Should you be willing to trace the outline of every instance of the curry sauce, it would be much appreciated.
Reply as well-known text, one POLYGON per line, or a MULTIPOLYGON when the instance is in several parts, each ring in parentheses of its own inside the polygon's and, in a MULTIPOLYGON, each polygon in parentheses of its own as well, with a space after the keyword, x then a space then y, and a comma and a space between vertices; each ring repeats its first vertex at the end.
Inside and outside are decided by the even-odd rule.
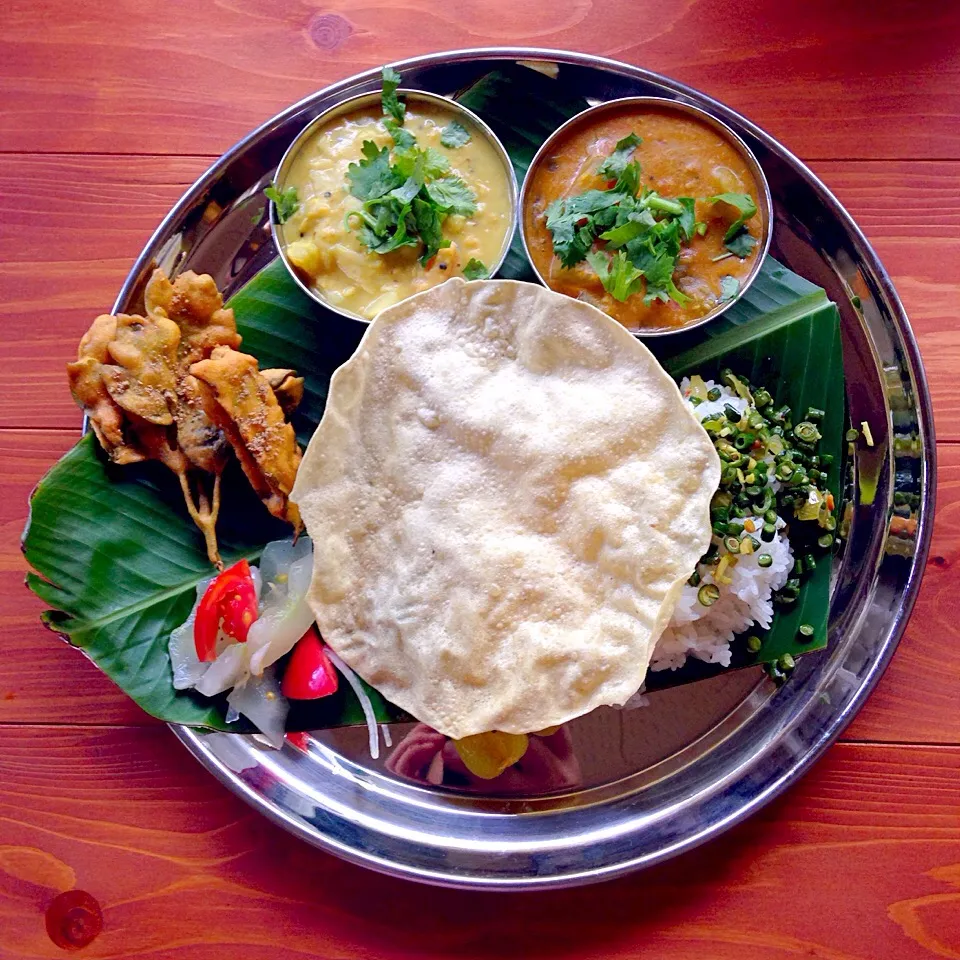
POLYGON ((525 240, 533 263, 548 286, 561 293, 593 303, 632 331, 683 327, 713 312, 726 298, 721 283, 732 277, 740 287, 752 270, 767 229, 760 185, 739 150, 711 126, 684 112, 664 107, 626 106, 584 117, 561 134, 539 159, 525 191, 524 220, 525 240), (610 181, 596 172, 604 160, 612 154, 618 142, 633 133, 642 139, 633 156, 640 163, 640 186, 667 198, 696 197, 696 219, 707 225, 705 234, 692 237, 681 249, 674 273, 675 286, 689 299, 683 304, 656 300, 646 305, 641 291, 620 302, 606 291, 596 271, 585 261, 564 268, 554 252, 553 240, 546 223, 549 204, 589 191, 609 189, 610 181), (759 209, 743 223, 757 243, 745 257, 735 256, 725 247, 724 236, 731 218, 725 204, 712 203, 707 199, 723 193, 750 194, 759 209))
POLYGON ((462 276, 465 265, 474 257, 488 267, 499 263, 511 230, 513 214, 511 185, 497 150, 477 128, 467 143, 452 150, 441 142, 442 130, 460 114, 411 97, 407 103, 405 127, 421 147, 431 149, 449 162, 451 174, 460 177, 476 196, 476 210, 469 216, 450 215, 442 224, 447 243, 426 266, 420 264, 421 248, 406 246, 381 256, 367 248, 349 225, 348 218, 364 205, 349 192, 348 167, 362 159, 363 144, 369 140, 379 149, 393 145, 379 106, 357 110, 320 128, 304 145, 290 167, 284 185, 296 187, 300 203, 295 213, 280 227, 287 257, 304 280, 332 305, 370 320, 381 310, 453 276, 462 276))

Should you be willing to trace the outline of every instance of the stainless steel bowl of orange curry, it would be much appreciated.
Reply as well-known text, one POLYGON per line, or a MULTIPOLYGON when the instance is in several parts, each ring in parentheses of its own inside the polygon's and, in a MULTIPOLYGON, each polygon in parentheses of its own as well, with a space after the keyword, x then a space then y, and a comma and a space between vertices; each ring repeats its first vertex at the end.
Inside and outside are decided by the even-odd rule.
POLYGON ((703 110, 679 102, 651 97, 631 97, 601 103, 578 114, 555 131, 535 155, 525 180, 520 201, 521 236, 529 258, 540 280, 552 290, 593 303, 639 336, 658 336, 698 327, 724 312, 750 286, 770 245, 773 200, 763 171, 746 144, 727 126, 703 110))

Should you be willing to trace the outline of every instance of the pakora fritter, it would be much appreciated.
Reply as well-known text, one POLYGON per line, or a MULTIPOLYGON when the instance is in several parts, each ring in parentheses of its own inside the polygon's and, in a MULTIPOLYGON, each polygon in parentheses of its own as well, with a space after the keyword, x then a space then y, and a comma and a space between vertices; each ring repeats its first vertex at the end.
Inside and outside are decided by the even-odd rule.
POLYGON ((145 289, 146 315, 98 316, 80 341, 77 361, 66 365, 70 387, 110 459, 118 465, 156 459, 177 475, 189 514, 204 535, 209 560, 222 569, 214 528, 219 513, 221 476, 232 452, 236 455, 250 482, 271 513, 299 526, 299 517, 288 499, 302 452, 286 419, 303 396, 303 380, 291 370, 259 371, 256 359, 236 351, 241 342, 232 309, 226 307, 212 277, 187 271, 172 282, 158 269, 145 289))

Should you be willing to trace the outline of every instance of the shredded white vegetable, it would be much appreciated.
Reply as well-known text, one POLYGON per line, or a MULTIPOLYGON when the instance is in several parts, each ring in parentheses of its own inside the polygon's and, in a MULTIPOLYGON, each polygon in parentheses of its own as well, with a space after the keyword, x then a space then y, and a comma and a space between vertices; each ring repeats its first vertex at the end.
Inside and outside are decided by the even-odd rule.
POLYGON ((330 647, 326 645, 325 649, 329 658, 334 665, 343 675, 357 696, 361 706, 367 724, 369 735, 369 748, 372 759, 379 759, 379 730, 372 704, 356 674, 340 659, 330 647))

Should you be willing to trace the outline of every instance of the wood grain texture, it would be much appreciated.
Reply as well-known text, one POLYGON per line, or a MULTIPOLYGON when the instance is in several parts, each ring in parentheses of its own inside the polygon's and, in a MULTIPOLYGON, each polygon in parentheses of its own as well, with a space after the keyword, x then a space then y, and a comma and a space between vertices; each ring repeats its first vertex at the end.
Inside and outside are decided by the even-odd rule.
POLYGON ((825 960, 899 960, 955 956, 960 944, 960 749, 837 745, 800 784, 748 822, 708 846, 657 869, 595 888, 519 896, 432 890, 370 873, 313 850, 253 813, 201 770, 166 730, 0 727, 0 924, 8 957, 61 957, 43 932, 41 911, 59 884, 74 881, 101 901, 105 931, 82 956, 122 958, 145 956, 179 960, 233 956, 287 960, 308 956, 338 958, 590 958, 662 960, 819 957, 825 960))
POLYGON ((868 8, 824 0, 662 0, 574 0, 568 3, 471 0, 441 5, 423 0, 333 0, 320 6, 304 0, 235 0, 229 3, 199 4, 176 0, 163 4, 163 19, 146 3, 97 4, 95 17, 69 0, 10 0, 0 16, 0 94, 6 107, 0 116, 0 138, 5 150, 132 153, 219 153, 283 107, 333 81, 383 62, 445 49, 491 45, 533 45, 579 50, 637 63, 696 86, 746 114, 806 157, 951 157, 960 152, 960 8, 948 0, 878 0, 868 8))
POLYGON ((903 162, 868 164, 833 161, 814 163, 814 169, 852 214, 873 245, 892 278, 917 337, 932 395, 938 440, 960 441, 960 339, 957 335, 957 305, 960 301, 960 162, 939 163, 903 162))
MULTIPOLYGON (((42 607, 21 584, 26 566, 18 546, 27 495, 41 473, 76 440, 74 431, 0 431, 0 487, 5 494, 0 506, 0 645, 0 722, 59 723, 155 723, 75 650, 40 625, 37 618, 42 607)), ((917 605, 893 663, 845 736, 849 739, 960 744, 960 658, 945 656, 945 651, 960 647, 960 629, 955 616, 955 565, 960 564, 960 446, 945 445, 941 447, 939 499, 932 556, 917 605)))
MULTIPOLYGON (((0 343, 0 363, 8 372, 7 388, 0 397, 0 426, 72 428, 78 417, 63 375, 63 365, 75 356, 76 343, 95 315, 109 309, 134 259, 166 212, 212 158, 12 156, 0 168, 0 321, 6 334, 0 343)), ((960 381, 953 372, 960 368, 960 339, 954 334, 960 293, 960 163, 880 163, 823 160, 814 167, 865 230, 893 278, 918 337, 933 394, 939 440, 960 440, 960 381)))
POLYGON ((846 732, 845 737, 851 739, 960 744, 960 657, 953 655, 960 647, 956 578, 960 562, 960 446, 940 444, 938 448, 939 474, 933 541, 918 600, 893 660, 866 704, 846 732))

